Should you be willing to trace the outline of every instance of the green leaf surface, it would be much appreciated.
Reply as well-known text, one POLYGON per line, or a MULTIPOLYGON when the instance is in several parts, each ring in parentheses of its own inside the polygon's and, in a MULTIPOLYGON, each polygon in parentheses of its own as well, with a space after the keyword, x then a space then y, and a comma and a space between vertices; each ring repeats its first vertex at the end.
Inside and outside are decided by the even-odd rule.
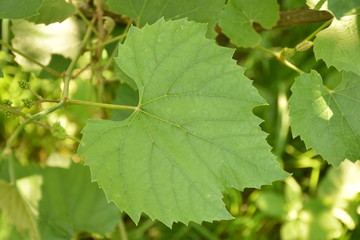
POLYGON ((43 0, 0 0, 0 18, 17 19, 19 19, 29 17, 34 15, 38 13, 38 9, 39 9, 43 2, 43 0))
POLYGON ((111 232, 115 229, 116 225, 120 218, 120 213, 114 204, 108 203, 103 193, 95 183, 91 183, 90 173, 87 167, 73 164, 69 169, 57 168, 45 168, 42 172, 43 179, 42 192, 42 198, 39 203, 39 222, 42 239, 63 240, 73 239, 73 236, 78 233, 85 232, 103 234, 111 232))
POLYGON ((360 75, 360 20, 359 15, 350 16, 344 17, 340 20, 334 19, 330 26, 326 29, 321 31, 317 36, 314 42, 314 49, 316 60, 323 59, 327 66, 333 66, 340 71, 340 70, 351 71, 360 75))
POLYGON ((24 232, 19 232, 14 225, 10 223, 6 216, 0 212, 0 240, 24 240, 22 239, 32 240, 32 239, 29 234, 27 234, 24 232))
POLYGON ((296 80, 292 88, 292 95, 289 101, 291 124, 294 137, 300 135, 308 148, 312 148, 326 160, 334 166, 338 166, 344 159, 348 159, 353 162, 360 160, 360 103, 360 77, 352 73, 343 72, 343 78, 341 83, 337 88, 330 90, 323 85, 321 76, 313 70, 310 74, 301 74, 296 80))
MULTIPOLYGON (((121 84, 116 90, 116 96, 112 104, 126 105, 133 106, 138 104, 139 100, 139 98, 138 91, 135 90, 128 85, 126 84, 121 84)), ((111 120, 124 120, 131 115, 132 112, 128 110, 113 110, 112 113, 111 120)))
POLYGON ((0 68, 0 77, 3 78, 4 77, 1 67, 0 68))
POLYGON ((251 1, 243 0, 229 0, 219 20, 219 24, 223 32, 229 37, 231 42, 240 47, 253 47, 259 44, 261 40, 261 36, 256 31, 253 27, 253 23, 256 22, 260 24, 265 28, 270 28, 274 26, 279 19, 279 6, 276 0, 255 0, 251 1))
POLYGON ((341 0, 328 0, 328 7, 329 9, 337 19, 339 19, 348 13, 355 13, 356 8, 357 9, 360 9, 360 1, 358 0, 345 0, 347 1, 341 0))
POLYGON ((44 1, 40 9, 38 14, 32 17, 27 19, 28 20, 37 24, 43 23, 45 24, 49 24, 57 22, 61 22, 75 13, 76 10, 73 4, 67 2, 64 0, 42 0, 44 1))
POLYGON ((0 209, 6 217, 10 223, 16 226, 19 231, 28 230, 32 236, 36 239, 40 239, 40 236, 36 220, 34 214, 31 210, 29 204, 25 200, 21 193, 18 190, 15 185, 12 185, 0 179, 0 209))
POLYGON ((119 56, 116 61, 122 71, 135 81, 139 90, 139 103, 136 111, 124 121, 90 120, 82 131, 83 137, 78 153, 85 157, 85 163, 90 166, 92 177, 104 190, 108 198, 116 203, 119 208, 129 214, 134 221, 138 222, 142 212, 171 226, 173 222, 197 222, 230 219, 231 215, 226 210, 222 201, 221 191, 229 187, 240 189, 247 187, 258 187, 289 175, 279 167, 265 140, 266 135, 259 129, 260 120, 252 114, 252 108, 265 103, 250 82, 243 74, 244 70, 232 60, 233 50, 217 46, 214 42, 205 38, 206 25, 182 20, 165 22, 161 20, 150 26, 145 26, 142 30, 132 27, 124 44, 119 46, 119 56))
POLYGON ((163 17, 166 19, 173 19, 187 18, 194 21, 204 23, 209 23, 209 28, 213 30, 208 32, 208 36, 214 36, 214 28, 219 14, 224 4, 224 0, 195 0, 197 1, 189 0, 176 1, 162 0, 108 0, 108 4, 111 11, 126 15, 130 17, 141 27, 145 25, 146 23, 151 24, 163 17))

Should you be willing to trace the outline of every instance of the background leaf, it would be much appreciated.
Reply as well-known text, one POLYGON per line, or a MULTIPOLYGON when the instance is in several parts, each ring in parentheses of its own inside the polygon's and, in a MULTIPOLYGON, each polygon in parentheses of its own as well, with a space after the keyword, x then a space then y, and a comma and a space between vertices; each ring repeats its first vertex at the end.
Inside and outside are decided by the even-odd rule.
POLYGON ((223 32, 229 37, 231 42, 240 47, 254 47, 260 43, 261 37, 253 28, 253 23, 256 22, 260 24, 266 28, 270 28, 274 26, 279 19, 279 7, 276 0, 255 0, 251 1, 243 0, 229 0, 219 20, 219 24, 223 32))
POLYGON ((19 19, 29 17, 34 15, 38 13, 38 9, 39 9, 43 2, 43 0, 0 0, 0 18, 17 19, 19 19))
MULTIPOLYGON (((139 100, 139 98, 138 91, 135 90, 128 85, 126 84, 121 84, 116 90, 116 96, 112 104, 125 105, 134 106, 138 104, 139 100)), ((132 112, 127 110, 113 110, 111 120, 117 120, 119 121, 124 120, 131 115, 132 112)))
POLYGON ((111 11, 126 15, 133 19, 140 27, 144 26, 146 23, 151 24, 163 17, 166 19, 174 19, 187 18, 194 21, 204 23, 209 23, 209 29, 208 36, 214 36, 214 28, 219 14, 224 4, 224 0, 199 0, 195 1, 191 0, 176 1, 160 0, 108 0, 108 4, 111 11))
POLYGON ((345 15, 346 13, 353 12, 357 9, 360 9, 360 1, 356 0, 345 0, 347 1, 339 0, 328 0, 328 7, 337 19, 339 19, 345 15))
POLYGON ((37 24, 43 23, 45 24, 49 24, 57 22, 61 22, 75 13, 76 10, 73 4, 67 2, 64 0, 42 0, 44 1, 39 10, 38 9, 39 13, 37 15, 27 19, 28 20, 37 24))
POLYGON ((287 176, 285 172, 280 169, 265 140, 265 135, 258 126, 260 120, 252 114, 252 108, 264 102, 250 82, 243 74, 244 70, 232 60, 232 50, 216 46, 213 41, 205 39, 206 25, 182 20, 165 22, 161 20, 150 26, 145 26, 142 30, 132 27, 124 44, 119 46, 119 56, 116 60, 121 70, 136 82, 139 90, 139 107, 130 117, 123 121, 90 120, 82 131, 83 137, 78 152, 86 158, 85 163, 90 166, 92 177, 104 190, 108 198, 112 200, 137 223, 142 212, 171 226, 173 222, 200 222, 232 218, 223 206, 221 191, 228 187, 240 189, 259 186, 287 176))
POLYGON ((39 203, 39 224, 41 228, 41 233, 42 239, 65 240, 72 239, 75 234, 83 232, 105 234, 113 231, 121 215, 113 203, 108 203, 103 193, 95 183, 91 183, 90 177, 90 173, 87 167, 79 165, 72 164, 69 169, 57 168, 45 168, 42 172, 43 179, 42 194, 42 198, 39 203))
POLYGON ((40 239, 40 236, 37 223, 34 214, 31 210, 29 204, 25 201, 23 197, 15 185, 11 185, 3 180, 0 180, 0 209, 6 217, 10 223, 16 226, 19 231, 28 230, 32 236, 36 239, 40 239))
POLYGON ((359 122, 360 102, 360 77, 352 73, 348 73, 344 72, 341 84, 332 91, 323 86, 322 79, 318 72, 313 71, 309 74, 302 74, 296 80, 292 88, 292 95, 289 102, 290 108, 290 114, 292 131, 294 136, 299 136, 305 141, 307 148, 312 148, 331 164, 337 166, 346 158, 354 162, 360 159, 360 127, 359 122))
POLYGON ((344 17, 340 20, 334 19, 330 26, 326 29, 317 34, 317 36, 314 42, 314 50, 316 59, 323 59, 327 66, 333 66, 339 70, 351 71, 360 75, 360 40, 359 36, 360 32, 360 19, 358 15, 354 15, 350 16, 344 17))

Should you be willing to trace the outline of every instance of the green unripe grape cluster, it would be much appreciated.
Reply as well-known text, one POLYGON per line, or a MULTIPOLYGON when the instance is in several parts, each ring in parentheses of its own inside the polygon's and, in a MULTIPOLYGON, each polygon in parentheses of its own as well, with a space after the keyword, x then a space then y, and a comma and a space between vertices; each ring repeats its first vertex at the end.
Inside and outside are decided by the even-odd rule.
MULTIPOLYGON (((12 101, 8 99, 5 99, 0 103, 6 106, 11 107, 11 106, 13 103, 12 101)), ((13 113, 9 111, 4 111, 4 114, 5 118, 9 118, 13 116, 13 113)))
POLYGON ((51 132, 54 137, 59 139, 62 140, 67 138, 68 136, 65 130, 61 125, 59 122, 55 122, 57 123, 54 123, 52 127, 51 132))
POLYGON ((22 100, 24 107, 29 108, 31 108, 33 104, 33 101, 31 99, 26 98, 22 99, 22 100))
POLYGON ((4 99, 2 102, 2 104, 7 106, 10 107, 12 107, 10 106, 14 103, 12 101, 8 99, 4 99))
POLYGON ((24 89, 28 89, 30 87, 30 83, 26 80, 19 80, 18 83, 20 88, 24 89))

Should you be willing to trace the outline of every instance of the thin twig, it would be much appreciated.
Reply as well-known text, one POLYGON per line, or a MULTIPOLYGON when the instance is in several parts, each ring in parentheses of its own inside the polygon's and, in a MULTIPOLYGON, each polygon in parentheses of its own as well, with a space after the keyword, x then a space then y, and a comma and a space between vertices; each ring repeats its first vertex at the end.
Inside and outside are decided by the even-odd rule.
POLYGON ((94 24, 95 20, 95 17, 90 23, 90 24, 88 27, 83 40, 80 46, 80 50, 78 51, 76 55, 71 62, 67 70, 66 71, 64 79, 64 86, 62 95, 62 99, 68 98, 69 94, 69 87, 70 81, 72 78, 72 73, 79 59, 83 52, 82 52, 85 47, 91 36, 91 33, 92 31, 90 26, 94 24))
POLYGON ((5 42, 0 39, 0 44, 6 47, 12 51, 19 54, 20 55, 30 61, 41 67, 46 71, 53 75, 54 76, 58 78, 62 77, 62 74, 53 69, 49 67, 44 65, 31 57, 20 51, 14 48, 9 44, 5 42))

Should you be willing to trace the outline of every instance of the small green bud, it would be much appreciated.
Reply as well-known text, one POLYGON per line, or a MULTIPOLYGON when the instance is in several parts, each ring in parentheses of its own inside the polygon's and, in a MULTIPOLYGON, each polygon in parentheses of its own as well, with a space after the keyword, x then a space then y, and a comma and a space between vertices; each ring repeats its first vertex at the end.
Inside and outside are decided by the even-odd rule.
POLYGON ((303 41, 297 45, 295 49, 298 51, 305 51, 312 47, 313 46, 313 42, 306 40, 304 41, 303 41))
POLYGON ((21 99, 23 103, 24 107, 29 108, 31 108, 33 104, 33 101, 27 98, 23 98, 25 99, 21 99))
POLYGON ((54 137, 59 139, 62 140, 66 139, 68 136, 65 130, 61 125, 59 122, 55 122, 57 123, 54 123, 52 127, 51 132, 54 137))
POLYGON ((292 57, 295 55, 296 51, 294 48, 288 48, 286 47, 282 49, 280 55, 281 58, 284 59, 292 57))
POLYGON ((13 116, 13 113, 9 111, 4 111, 4 114, 5 118, 9 118, 13 116))
POLYGON ((8 99, 4 99, 2 102, 2 104, 7 106, 10 107, 11 107, 11 106, 13 102, 12 101, 8 99))
POLYGON ((24 89, 28 89, 30 87, 30 83, 28 81, 24 80, 19 80, 18 83, 20 88, 24 89))
POLYGON ((104 20, 103 27, 106 31, 110 33, 111 32, 112 32, 115 26, 115 22, 111 17, 105 16, 104 15, 103 20, 104 20))

